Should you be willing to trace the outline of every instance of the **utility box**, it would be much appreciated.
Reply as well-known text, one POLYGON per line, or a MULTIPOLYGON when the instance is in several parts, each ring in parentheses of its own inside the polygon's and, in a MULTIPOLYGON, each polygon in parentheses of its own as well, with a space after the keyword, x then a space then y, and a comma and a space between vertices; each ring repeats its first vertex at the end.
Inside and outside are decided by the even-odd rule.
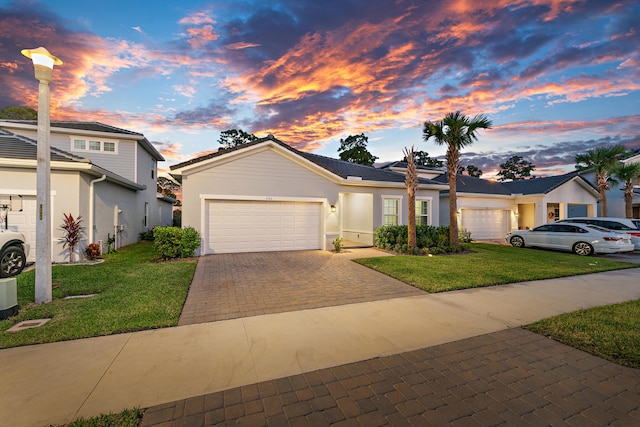
POLYGON ((15 315, 18 314, 17 293, 17 283, 16 278, 2 278, 0 281, 0 320, 3 320, 15 315))

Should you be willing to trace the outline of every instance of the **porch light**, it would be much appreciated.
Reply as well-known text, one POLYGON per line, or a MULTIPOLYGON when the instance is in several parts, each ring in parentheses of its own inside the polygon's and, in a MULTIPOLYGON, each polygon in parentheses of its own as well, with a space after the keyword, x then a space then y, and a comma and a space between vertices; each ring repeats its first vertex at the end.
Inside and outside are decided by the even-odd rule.
POLYGON ((335 205, 331 205, 331 207, 330 208, 332 213, 335 213, 336 211, 336 207, 335 205))

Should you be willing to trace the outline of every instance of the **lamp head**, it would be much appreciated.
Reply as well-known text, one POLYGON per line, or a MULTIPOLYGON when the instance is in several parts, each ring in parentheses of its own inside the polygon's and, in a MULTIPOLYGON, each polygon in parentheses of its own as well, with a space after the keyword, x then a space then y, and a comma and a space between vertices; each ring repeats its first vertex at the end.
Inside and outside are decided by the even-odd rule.
POLYGON ((53 66, 63 64, 63 61, 53 55, 44 47, 39 47, 35 49, 25 49, 21 51, 22 54, 33 61, 35 71, 36 79, 40 80, 44 80, 48 82, 52 80, 52 74, 53 66))

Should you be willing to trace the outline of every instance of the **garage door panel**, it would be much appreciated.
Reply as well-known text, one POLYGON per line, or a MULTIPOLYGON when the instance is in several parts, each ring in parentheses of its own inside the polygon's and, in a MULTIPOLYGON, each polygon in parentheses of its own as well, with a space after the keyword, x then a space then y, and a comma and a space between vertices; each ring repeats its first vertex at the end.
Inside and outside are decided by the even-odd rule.
POLYGON ((207 203, 207 232, 206 253, 294 250, 317 249, 321 248, 321 203, 255 201, 236 201, 212 200, 207 203))
POLYGON ((461 219, 462 227, 471 233, 471 237, 476 240, 480 240, 503 239, 507 233, 507 227, 508 211, 504 210, 488 209, 462 209, 461 219))

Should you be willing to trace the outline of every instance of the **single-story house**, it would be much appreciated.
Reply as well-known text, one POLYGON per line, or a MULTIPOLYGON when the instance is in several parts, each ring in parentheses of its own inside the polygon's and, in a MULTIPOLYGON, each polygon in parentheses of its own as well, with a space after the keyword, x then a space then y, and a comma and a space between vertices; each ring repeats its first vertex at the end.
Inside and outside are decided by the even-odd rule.
MULTIPOLYGON (((140 233, 148 230, 157 225, 171 225, 173 205, 175 200, 158 194, 156 190, 157 162, 165 160, 142 134, 98 123, 70 122, 55 122, 51 123, 51 195, 52 261, 57 262, 68 261, 68 252, 62 248, 61 238, 64 233, 60 229, 64 213, 81 216, 85 230, 82 247, 89 243, 102 243, 105 251, 107 239, 113 238, 115 248, 137 242, 140 233)), ((32 249, 28 261, 35 261, 37 123, 33 121, 0 120, 0 207, 6 215, 8 228, 25 233, 32 249)))
MULTIPOLYGON (((576 171, 563 175, 506 182, 491 181, 464 175, 457 175, 457 202, 459 226, 471 232, 471 237, 477 240, 494 239, 503 239, 508 232, 515 229, 526 229, 561 219, 579 216, 595 216, 597 207, 598 193, 597 189, 576 171)), ((440 193, 440 225, 449 225, 449 189, 440 193)), ((435 182, 448 183, 448 178, 446 174, 434 178, 435 182)))
MULTIPOLYGON (((623 218, 626 216, 625 207, 623 183, 617 182, 619 183, 610 183, 610 188, 607 192, 606 198, 607 196, 608 216, 611 217, 618 217, 623 218)), ((640 218, 640 180, 635 183, 634 194, 632 202, 633 212, 633 218, 640 218)), ((640 151, 637 151, 628 157, 622 160, 622 162, 627 164, 636 163, 640 163, 640 151)), ((596 181, 594 171, 588 171, 581 172, 581 176, 582 176, 594 185, 596 185, 596 181)), ((600 207, 598 203, 597 216, 601 216, 600 207)))
MULTIPOLYGON (((407 194, 403 174, 299 151, 270 135, 251 142, 190 160, 170 167, 171 173, 182 185, 182 225, 196 228, 203 235, 199 254, 332 248, 331 243, 337 236, 354 244, 374 245, 375 229, 386 224, 407 224, 407 194)), ((420 179, 416 203, 420 223, 439 225, 439 192, 449 186, 429 179, 420 179)))

